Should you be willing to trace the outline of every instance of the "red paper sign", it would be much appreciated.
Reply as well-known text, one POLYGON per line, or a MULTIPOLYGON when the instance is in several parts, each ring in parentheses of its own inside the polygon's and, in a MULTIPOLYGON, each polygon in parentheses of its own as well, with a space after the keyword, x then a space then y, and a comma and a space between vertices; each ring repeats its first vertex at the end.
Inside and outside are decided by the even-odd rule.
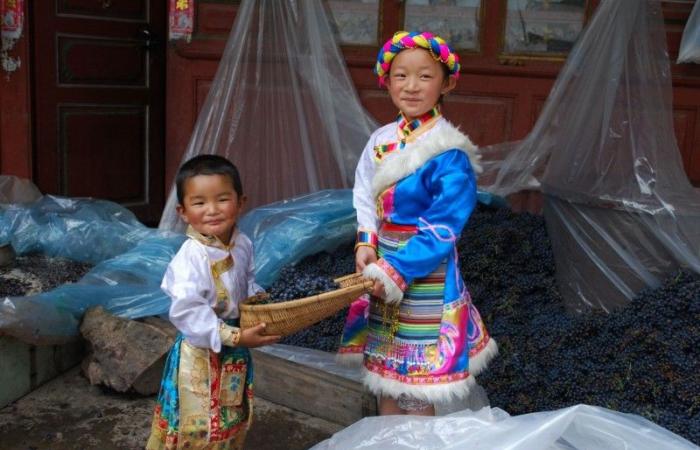
POLYGON ((169 39, 172 40, 184 39, 189 42, 190 41, 193 29, 194 15, 194 0, 169 0, 169 39))
POLYGON ((0 13, 1 17, 0 30, 3 39, 19 39, 22 32, 24 17, 24 0, 0 0, 0 13))

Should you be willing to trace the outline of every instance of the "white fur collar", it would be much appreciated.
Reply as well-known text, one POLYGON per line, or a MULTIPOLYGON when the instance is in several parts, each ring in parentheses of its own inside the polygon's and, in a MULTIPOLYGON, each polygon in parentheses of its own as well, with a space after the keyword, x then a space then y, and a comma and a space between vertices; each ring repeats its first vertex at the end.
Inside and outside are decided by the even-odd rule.
POLYGON ((476 147, 467 136, 463 134, 449 122, 443 119, 442 123, 438 124, 436 129, 430 131, 428 135, 414 143, 408 145, 411 146, 403 151, 396 151, 388 154, 378 166, 372 184, 374 196, 376 197, 388 187, 419 169, 427 161, 444 152, 455 149, 463 151, 468 157, 475 174, 481 173, 480 156, 476 147))

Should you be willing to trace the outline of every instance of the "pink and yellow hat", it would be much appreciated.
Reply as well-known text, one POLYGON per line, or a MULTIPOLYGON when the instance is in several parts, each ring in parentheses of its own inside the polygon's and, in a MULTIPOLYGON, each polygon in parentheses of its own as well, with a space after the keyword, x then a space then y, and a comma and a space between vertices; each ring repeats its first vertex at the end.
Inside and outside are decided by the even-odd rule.
POLYGON ((458 78, 460 67, 458 55, 454 52, 444 39, 429 32, 413 32, 399 31, 394 34, 392 38, 385 43, 379 52, 374 72, 378 76, 380 85, 384 86, 386 77, 390 69, 393 58, 401 51, 408 48, 422 48, 428 50, 435 60, 439 61, 446 65, 451 76, 458 78))

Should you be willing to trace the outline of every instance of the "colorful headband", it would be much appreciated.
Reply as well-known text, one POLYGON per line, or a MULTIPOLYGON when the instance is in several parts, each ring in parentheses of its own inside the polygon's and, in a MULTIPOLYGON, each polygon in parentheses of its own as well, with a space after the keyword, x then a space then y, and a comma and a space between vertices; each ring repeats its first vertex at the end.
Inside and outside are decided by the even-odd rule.
POLYGON ((458 79, 460 66, 458 56, 443 39, 429 32, 412 32, 400 31, 395 33, 393 37, 385 43, 379 52, 376 65, 374 71, 379 78, 379 84, 383 86, 391 65, 393 58, 401 51, 408 48, 422 48, 428 50, 434 59, 441 62, 447 66, 450 75, 458 79))

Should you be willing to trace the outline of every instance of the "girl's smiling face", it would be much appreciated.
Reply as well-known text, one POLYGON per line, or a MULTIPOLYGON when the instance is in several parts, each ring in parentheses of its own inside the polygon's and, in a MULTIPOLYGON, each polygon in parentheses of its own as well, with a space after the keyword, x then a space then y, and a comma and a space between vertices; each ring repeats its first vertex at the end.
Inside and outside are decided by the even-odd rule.
POLYGON ((190 225, 199 233, 209 236, 215 236, 225 244, 229 243, 232 233, 245 202, 245 196, 240 196, 234 188, 231 180, 228 176, 217 174, 213 175, 197 175, 186 180, 184 186, 184 197, 181 205, 178 205, 177 210, 184 222, 190 225))
POLYGON ((386 83, 389 93, 394 104, 410 120, 420 117, 429 111, 437 104, 440 97, 453 89, 456 84, 456 79, 451 76, 446 76, 442 63, 433 59, 427 50, 420 48, 403 50, 394 57, 386 83))

